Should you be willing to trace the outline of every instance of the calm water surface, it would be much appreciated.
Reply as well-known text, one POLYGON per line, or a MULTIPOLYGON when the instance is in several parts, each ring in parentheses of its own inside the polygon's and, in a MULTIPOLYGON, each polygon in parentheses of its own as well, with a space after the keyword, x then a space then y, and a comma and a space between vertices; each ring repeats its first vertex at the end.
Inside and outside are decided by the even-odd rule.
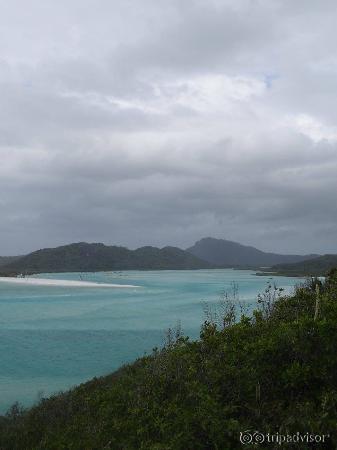
MULTIPOLYGON (((227 270, 171 271, 128 271, 120 273, 90 273, 82 275, 84 280, 100 282, 137 285, 141 287, 127 289, 42 286, 24 286, 0 282, 0 413, 4 412, 15 400, 27 406, 35 402, 42 395, 47 395, 109 372, 162 344, 167 327, 173 327, 180 321, 184 333, 194 338, 198 336, 200 326, 204 319, 204 302, 217 303, 222 291, 230 289, 232 281, 238 284, 240 298, 253 308, 258 293, 262 291, 270 281, 270 277, 256 277, 252 271, 227 270)), ((290 290, 301 280, 292 278, 273 277, 278 286, 290 290)), ((67 274, 44 274, 37 277, 59 279, 80 280, 81 274, 71 273, 67 274)))

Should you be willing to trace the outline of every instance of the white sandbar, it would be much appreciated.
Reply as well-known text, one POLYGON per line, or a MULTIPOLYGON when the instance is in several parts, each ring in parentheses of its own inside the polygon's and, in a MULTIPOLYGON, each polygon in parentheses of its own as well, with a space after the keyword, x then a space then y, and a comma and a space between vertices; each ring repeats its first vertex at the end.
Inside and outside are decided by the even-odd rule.
POLYGON ((135 288, 140 286, 130 285, 92 282, 86 281, 65 280, 53 279, 29 278, 4 277, 0 277, 0 282, 14 283, 19 284, 28 285, 49 286, 78 287, 82 287, 119 288, 135 288))

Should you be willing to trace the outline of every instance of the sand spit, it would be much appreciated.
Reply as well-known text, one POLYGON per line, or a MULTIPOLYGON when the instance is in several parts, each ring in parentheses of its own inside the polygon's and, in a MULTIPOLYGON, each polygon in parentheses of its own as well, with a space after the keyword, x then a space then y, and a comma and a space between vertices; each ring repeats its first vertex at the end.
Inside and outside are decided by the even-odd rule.
POLYGON ((26 285, 47 286, 70 287, 84 287, 107 288, 135 288, 140 286, 131 285, 104 283, 91 282, 87 281, 82 281, 53 279, 31 278, 27 277, 23 278, 9 277, 0 277, 0 282, 11 283, 26 285))

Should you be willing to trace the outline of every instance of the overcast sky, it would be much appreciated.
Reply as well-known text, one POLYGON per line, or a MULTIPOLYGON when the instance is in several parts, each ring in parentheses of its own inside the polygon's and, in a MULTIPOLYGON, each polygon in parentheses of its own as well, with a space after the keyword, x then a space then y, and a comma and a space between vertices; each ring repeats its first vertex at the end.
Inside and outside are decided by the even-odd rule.
POLYGON ((82 241, 121 244, 134 248, 143 245, 174 245, 186 247, 205 236, 221 237, 256 246, 264 250, 297 253, 321 252, 337 253, 337 5, 335 0, 30 0, 0 0, 0 254, 18 254, 44 247, 82 241))

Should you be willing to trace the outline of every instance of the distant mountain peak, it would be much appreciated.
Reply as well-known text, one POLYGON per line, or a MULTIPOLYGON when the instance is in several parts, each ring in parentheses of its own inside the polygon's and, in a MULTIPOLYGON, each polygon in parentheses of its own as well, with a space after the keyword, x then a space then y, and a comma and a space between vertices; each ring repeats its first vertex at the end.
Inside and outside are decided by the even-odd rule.
POLYGON ((224 239, 219 239, 210 237, 206 237, 199 240, 191 247, 186 250, 195 256, 214 264, 225 267, 253 267, 270 266, 283 263, 293 263, 303 261, 314 257, 318 255, 287 255, 274 253, 264 252, 252 246, 245 245, 232 241, 224 239))

